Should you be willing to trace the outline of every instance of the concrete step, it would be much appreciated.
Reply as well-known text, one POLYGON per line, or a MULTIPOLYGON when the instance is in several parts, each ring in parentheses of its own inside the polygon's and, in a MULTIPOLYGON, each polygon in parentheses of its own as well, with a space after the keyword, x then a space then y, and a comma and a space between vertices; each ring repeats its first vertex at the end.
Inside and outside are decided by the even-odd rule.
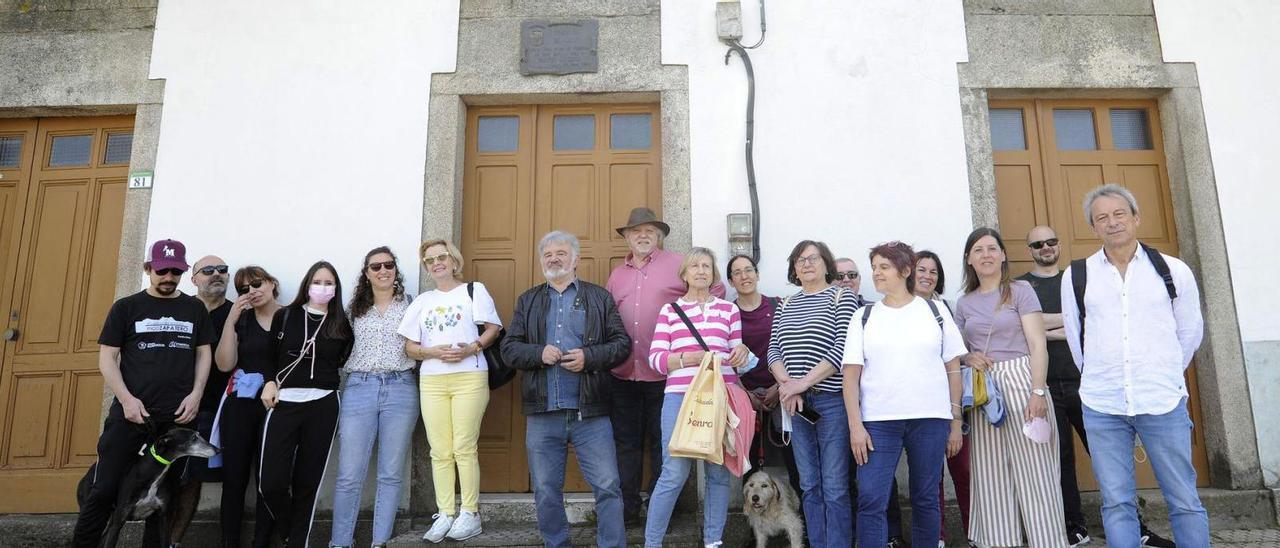
MULTIPOLYGON (((1226 545, 1248 545, 1249 539, 1279 535, 1276 504, 1280 499, 1273 490, 1228 490, 1205 488, 1200 490, 1200 498, 1209 512, 1211 531, 1226 545)), ((465 542, 475 546, 539 546, 532 495, 484 495, 481 501, 481 512, 485 522, 486 536, 465 542)), ((70 545, 76 514, 9 514, 0 516, 0 546, 63 546, 70 545)), ((574 530, 574 544, 594 545, 594 509, 590 497, 583 495, 568 495, 566 505, 574 530)), ((187 548, 217 548, 221 539, 216 510, 206 509, 198 513, 187 533, 184 544, 187 548)), ((701 546, 701 520, 693 511, 677 509, 667 546, 701 546)), ((422 546, 421 535, 431 523, 430 515, 413 517, 403 513, 397 520, 395 530, 403 533, 395 538, 398 545, 422 546)), ((1140 491, 1148 523, 1160 534, 1169 534, 1166 504, 1157 490, 1140 491)), ((725 533, 725 547, 741 547, 751 535, 745 519, 740 513, 731 512, 725 533)), ((1098 493, 1084 493, 1082 497, 1089 530, 1101 537, 1100 500, 1098 493)), ((320 511, 313 526, 311 541, 315 545, 324 546, 330 538, 331 528, 330 514, 320 511)), ((963 539, 958 508, 952 500, 946 509, 949 539, 963 539)), ((123 532, 121 546, 135 546, 140 544, 143 523, 129 523, 123 532)), ((364 514, 357 524, 356 545, 367 546, 370 540, 370 517, 364 514)), ((642 544, 642 529, 628 530, 630 543, 642 544)), ((246 543, 254 526, 251 521, 243 524, 246 543)), ((1266 540, 1263 545, 1280 547, 1280 540, 1266 540)), ((904 508, 904 519, 909 520, 910 506, 904 508)))

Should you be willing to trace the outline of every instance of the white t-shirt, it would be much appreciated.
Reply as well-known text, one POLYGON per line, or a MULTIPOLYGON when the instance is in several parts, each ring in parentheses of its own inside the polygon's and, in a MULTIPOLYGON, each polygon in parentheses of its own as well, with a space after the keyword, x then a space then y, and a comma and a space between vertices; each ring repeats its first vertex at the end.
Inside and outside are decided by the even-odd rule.
POLYGON ((881 303, 874 304, 864 331, 861 325, 863 310, 855 312, 848 330, 842 362, 846 365, 859 364, 863 366, 860 385, 862 420, 867 421, 899 420, 925 418, 952 419, 952 413, 946 362, 967 352, 963 338, 946 307, 938 302, 937 307, 943 320, 941 330, 926 301, 917 297, 903 308, 894 308, 881 303))
MULTIPOLYGON (((489 323, 501 326, 494 302, 484 285, 474 281, 474 304, 468 297, 466 283, 461 284, 449 291, 432 290, 419 295, 408 308, 397 332, 408 339, 427 347, 445 344, 466 345, 478 340, 477 323, 489 323)), ((456 363, 447 363, 437 359, 423 360, 419 373, 425 375, 434 375, 487 370, 487 362, 481 353, 456 363)))

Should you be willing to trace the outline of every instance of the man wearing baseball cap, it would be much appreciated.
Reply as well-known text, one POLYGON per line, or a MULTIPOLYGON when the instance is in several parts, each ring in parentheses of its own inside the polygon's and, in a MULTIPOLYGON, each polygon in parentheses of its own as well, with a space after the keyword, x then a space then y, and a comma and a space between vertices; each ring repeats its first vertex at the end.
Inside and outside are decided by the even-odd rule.
POLYGON ((108 313, 100 337, 99 367, 106 385, 115 396, 97 445, 98 460, 85 477, 90 487, 81 505, 74 536, 74 546, 96 547, 115 504, 120 480, 138 456, 139 448, 175 425, 188 425, 196 417, 211 363, 211 345, 214 329, 205 306, 201 301, 176 290, 182 274, 189 269, 183 244, 174 240, 160 240, 152 245, 144 270, 150 279, 147 289, 116 301, 108 313))

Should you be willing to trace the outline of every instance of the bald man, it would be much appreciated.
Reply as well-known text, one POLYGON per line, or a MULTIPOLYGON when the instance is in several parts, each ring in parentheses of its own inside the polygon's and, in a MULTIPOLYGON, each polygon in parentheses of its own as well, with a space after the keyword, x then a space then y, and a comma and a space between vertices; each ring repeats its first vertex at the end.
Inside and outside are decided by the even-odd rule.
MULTIPOLYGON (((225 261, 214 255, 207 255, 195 262, 191 270, 191 280, 197 289, 197 298, 203 303, 209 313, 214 334, 212 347, 216 349, 232 304, 226 297, 227 284, 231 274, 225 261)), ((203 482, 221 482, 221 468, 208 468, 208 459, 189 457, 183 467, 182 482, 176 501, 172 522, 171 539, 176 545, 180 545, 183 536, 197 508, 203 482)), ((196 421, 197 430, 206 440, 210 438, 214 420, 230 374, 222 372, 212 363, 196 421)))

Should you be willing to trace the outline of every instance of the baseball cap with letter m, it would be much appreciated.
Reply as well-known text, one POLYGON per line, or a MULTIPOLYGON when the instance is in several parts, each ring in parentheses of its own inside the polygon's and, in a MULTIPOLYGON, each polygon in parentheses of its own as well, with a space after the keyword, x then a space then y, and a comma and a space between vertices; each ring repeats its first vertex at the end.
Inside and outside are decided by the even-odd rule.
POLYGON ((153 271, 175 268, 185 272, 190 268, 185 259, 185 247, 181 242, 170 239, 164 239, 156 242, 152 245, 147 263, 153 271))

